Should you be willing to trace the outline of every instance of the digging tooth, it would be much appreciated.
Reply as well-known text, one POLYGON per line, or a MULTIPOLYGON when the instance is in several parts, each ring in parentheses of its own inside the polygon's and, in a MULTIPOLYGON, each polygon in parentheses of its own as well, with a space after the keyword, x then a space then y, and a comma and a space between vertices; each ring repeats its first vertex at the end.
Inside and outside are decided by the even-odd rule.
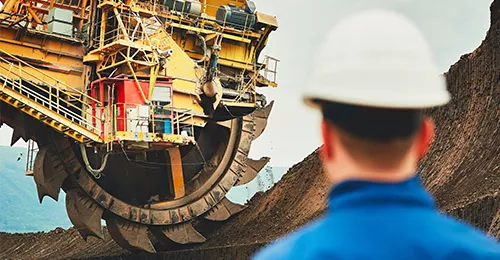
POLYGON ((26 135, 25 132, 24 128, 20 126, 17 126, 13 128, 13 133, 11 139, 11 144, 9 145, 13 146, 20 138, 26 139, 25 136, 26 135))
POLYGON ((11 146, 13 146, 18 140, 22 138, 25 141, 32 138, 34 132, 33 132, 36 127, 36 125, 33 120, 29 119, 25 114, 21 113, 17 113, 15 117, 13 129, 13 133, 11 139, 11 146))
POLYGON ((34 180, 36 184, 37 188, 38 195, 40 203, 43 201, 44 196, 48 195, 48 196, 57 201, 58 199, 61 187, 64 181, 68 176, 62 164, 56 155, 52 151, 50 146, 41 147, 36 156, 34 164, 34 180))
POLYGON ((202 243, 206 241, 206 238, 202 235, 194 228, 190 222, 186 222, 180 224, 168 226, 160 227, 151 227, 150 230, 153 235, 163 244, 168 244, 172 242, 176 243, 181 244, 202 243))
POLYGON ((101 218, 103 213, 103 209, 95 202, 90 198, 86 196, 78 189, 72 189, 67 191, 66 198, 66 205, 67 213, 71 221, 82 237, 86 240, 88 236, 92 236, 104 239, 101 229, 101 218))
POLYGON ((245 207, 245 206, 233 203, 226 198, 224 198, 205 215, 205 218, 209 220, 216 221, 222 221, 226 220, 233 215, 238 213, 247 207, 245 207))
POLYGON ((219 125, 226 128, 230 129, 232 125, 232 120, 226 120, 228 121, 223 121, 217 122, 217 125, 219 125))
POLYGON ((247 165, 242 175, 244 175, 243 176, 239 178, 235 185, 236 186, 243 185, 248 183, 253 180, 264 167, 270 160, 270 158, 268 157, 263 157, 259 160, 248 159, 247 161, 247 165))
POLYGON ((267 125, 268 118, 270 114, 274 104, 274 100, 268 105, 262 109, 257 110, 251 114, 255 123, 254 140, 258 138, 263 132, 267 125))
POLYGON ((108 230, 111 236, 116 243, 122 247, 130 251, 135 252, 139 252, 144 251, 152 253, 156 252, 148 236, 147 230, 148 230, 146 226, 131 222, 113 215, 106 218, 106 222, 108 230))

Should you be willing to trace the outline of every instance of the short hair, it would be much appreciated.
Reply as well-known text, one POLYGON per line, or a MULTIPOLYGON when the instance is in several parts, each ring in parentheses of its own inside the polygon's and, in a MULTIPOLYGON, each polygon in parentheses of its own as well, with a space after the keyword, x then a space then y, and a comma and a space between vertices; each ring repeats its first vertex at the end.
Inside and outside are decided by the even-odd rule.
POLYGON ((416 133, 421 126, 424 117, 422 110, 406 109, 394 109, 367 107, 331 102, 320 102, 324 119, 329 122, 355 137, 368 141, 383 142, 399 139, 405 139, 410 137, 416 133))
POLYGON ((422 110, 398 109, 391 109, 367 107, 336 103, 321 103, 324 119, 333 125, 338 129, 338 134, 340 141, 351 156, 355 159, 366 164, 375 165, 379 167, 392 167, 401 163, 401 159, 406 155, 413 143, 413 138, 421 127, 424 118, 422 110))

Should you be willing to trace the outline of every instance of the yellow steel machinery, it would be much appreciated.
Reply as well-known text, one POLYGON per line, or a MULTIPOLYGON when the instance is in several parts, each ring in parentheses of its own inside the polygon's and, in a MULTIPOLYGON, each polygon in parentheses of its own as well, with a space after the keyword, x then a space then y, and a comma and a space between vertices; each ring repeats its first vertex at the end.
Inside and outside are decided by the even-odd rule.
POLYGON ((252 1, 234 0, 0 0, 0 108, 1 122, 14 128, 13 143, 22 138, 30 141, 26 174, 34 176, 40 201, 47 195, 57 201, 61 188, 66 192, 66 202, 69 218, 85 239, 89 236, 102 237, 101 219, 105 220, 110 234, 119 245, 133 251, 154 251, 160 246, 151 242, 150 237, 162 244, 202 243, 206 239, 194 228, 212 221, 223 221, 244 208, 225 199, 225 194, 234 186, 251 181, 270 159, 251 160, 248 156, 251 144, 264 130, 272 105, 256 90, 260 87, 276 86, 276 68, 278 60, 260 55, 268 40, 270 33, 279 27, 275 17, 259 12, 252 1))

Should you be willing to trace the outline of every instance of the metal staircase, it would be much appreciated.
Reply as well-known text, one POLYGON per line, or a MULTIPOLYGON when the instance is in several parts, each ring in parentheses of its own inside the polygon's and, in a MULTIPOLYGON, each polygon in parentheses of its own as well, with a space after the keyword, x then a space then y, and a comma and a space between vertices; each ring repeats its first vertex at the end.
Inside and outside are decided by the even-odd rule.
POLYGON ((90 109, 90 104, 85 100, 93 100, 99 106, 103 106, 100 102, 87 95, 80 90, 74 88, 40 70, 20 59, 0 49, 0 100, 16 108, 60 132, 82 143, 103 143, 102 134, 95 124, 94 125, 90 122, 99 122, 100 120, 88 112, 90 109))

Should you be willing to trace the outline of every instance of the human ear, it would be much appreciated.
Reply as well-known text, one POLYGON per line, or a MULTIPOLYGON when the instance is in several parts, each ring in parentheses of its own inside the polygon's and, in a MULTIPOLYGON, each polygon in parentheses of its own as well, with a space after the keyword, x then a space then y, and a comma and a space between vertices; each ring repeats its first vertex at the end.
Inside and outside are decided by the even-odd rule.
POLYGON ((321 132, 323 141, 323 145, 321 151, 323 159, 327 161, 333 159, 333 145, 332 141, 333 141, 331 130, 332 132, 333 128, 329 123, 324 120, 326 119, 322 119, 321 124, 321 132))
POLYGON ((419 159, 421 159, 425 156, 429 149, 434 139, 435 135, 435 125, 434 121, 430 118, 426 117, 423 121, 421 129, 419 134, 417 148, 419 159))

